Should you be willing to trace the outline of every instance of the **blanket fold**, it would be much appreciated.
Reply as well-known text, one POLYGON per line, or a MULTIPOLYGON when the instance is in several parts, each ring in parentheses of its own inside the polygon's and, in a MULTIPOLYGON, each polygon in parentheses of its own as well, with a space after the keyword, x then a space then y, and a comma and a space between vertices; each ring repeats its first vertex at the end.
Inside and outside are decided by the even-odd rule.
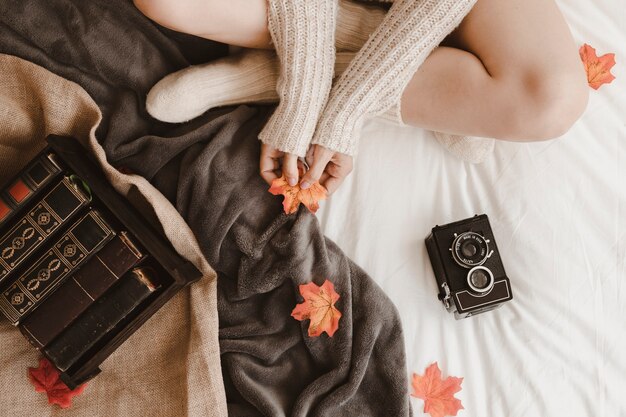
MULTIPOLYGON (((144 99, 150 87, 166 74, 190 64, 188 55, 191 43, 207 52, 193 59, 211 60, 225 54, 224 46, 170 32, 145 19, 127 0, 81 2, 66 0, 3 2, 0 6, 0 51, 22 57, 82 86, 102 111, 102 121, 95 134, 112 165, 126 168, 145 177, 176 207, 195 235, 203 255, 218 273, 217 288, 207 288, 204 293, 210 299, 216 296, 219 319, 219 345, 228 412, 232 416, 407 416, 411 414, 401 325, 395 307, 375 283, 331 241, 323 236, 315 216, 302 208, 293 216, 284 215, 280 199, 270 194, 258 173, 260 146, 258 136, 272 109, 242 106, 213 110, 190 122, 176 126, 158 122, 146 115, 144 99), (297 285, 313 281, 320 285, 326 278, 333 282, 340 298, 336 305, 343 315, 335 336, 311 338, 307 335, 308 321, 298 322, 289 315, 300 299, 297 285)), ((182 333, 195 331, 185 321, 178 323, 182 333)), ((188 390, 201 396, 203 385, 188 390)), ((201 342, 216 346, 217 342, 205 337, 201 342)), ((186 354, 191 357, 199 353, 190 346, 186 354)), ((125 384, 130 390, 140 377, 125 384)), ((189 408, 176 415, 194 414, 189 408)), ((197 314, 191 321, 202 320, 197 314)), ((203 303, 194 296, 193 303, 203 303)), ((210 374, 209 379, 222 376, 210 374)))
POLYGON ((279 198, 269 194, 256 165, 260 150, 256 137, 268 113, 242 106, 228 114, 230 121, 240 126, 233 135, 227 127, 219 134, 192 146, 162 174, 158 173, 153 180, 159 189, 174 189, 168 183, 176 180, 176 205, 194 230, 203 230, 197 238, 209 262, 218 272, 218 310, 220 318, 220 343, 223 371, 228 380, 227 393, 236 392, 244 395, 251 408, 230 415, 303 416, 324 416, 339 412, 352 416, 402 416, 408 412, 408 397, 404 363, 404 348, 400 324, 394 306, 362 269, 349 260, 334 243, 323 236, 316 218, 303 207, 294 215, 284 215, 279 198), (331 280, 341 297, 337 304, 343 315, 335 337, 308 338, 307 333, 308 322, 300 323, 289 316, 298 301, 298 285, 313 281, 320 285, 326 279, 331 280))

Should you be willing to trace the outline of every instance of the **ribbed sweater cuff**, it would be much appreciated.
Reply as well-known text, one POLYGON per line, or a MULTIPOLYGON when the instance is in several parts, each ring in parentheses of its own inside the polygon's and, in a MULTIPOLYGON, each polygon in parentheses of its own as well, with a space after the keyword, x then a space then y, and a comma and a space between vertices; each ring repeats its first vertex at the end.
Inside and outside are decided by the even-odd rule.
POLYGON ((363 122, 364 116, 358 117, 359 115, 355 113, 343 113, 334 115, 327 115, 324 113, 316 130, 313 138, 310 144, 319 144, 333 151, 338 152, 352 156, 355 156, 358 150, 358 133, 363 122))
POLYGON ((315 130, 320 114, 326 103, 331 86, 334 70, 335 48, 335 28, 337 12, 337 0, 268 0, 268 26, 280 63, 280 75, 277 81, 277 90, 279 97, 279 104, 259 136, 262 141, 282 151, 304 156, 315 130))

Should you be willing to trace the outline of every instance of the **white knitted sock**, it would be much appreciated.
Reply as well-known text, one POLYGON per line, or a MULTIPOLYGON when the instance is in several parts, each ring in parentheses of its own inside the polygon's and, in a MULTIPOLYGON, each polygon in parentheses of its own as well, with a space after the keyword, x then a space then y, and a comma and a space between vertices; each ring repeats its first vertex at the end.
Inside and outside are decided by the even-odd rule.
POLYGON ((453 155, 465 161, 476 164, 481 163, 494 151, 495 140, 491 138, 471 137, 454 135, 438 132, 433 132, 439 143, 449 152, 453 155))
MULTIPOLYGON (((218 59, 203 65, 192 66, 168 75, 158 82, 149 92, 146 103, 147 112, 158 120, 173 123, 178 123, 190 120, 213 108, 230 105, 252 103, 275 103, 280 100, 276 89, 279 75, 279 60, 274 51, 247 49, 243 49, 235 55, 218 59)), ((334 69, 335 76, 341 75, 355 55, 355 52, 341 52, 336 54, 334 69)))
POLYGON ((276 86, 279 70, 278 59, 273 51, 247 49, 233 55, 201 65, 192 66, 168 75, 157 83, 148 94, 146 104, 148 113, 158 120, 173 123, 185 122, 194 118, 215 107, 233 104, 275 102, 277 98, 276 86))
MULTIPOLYGON (((434 136, 443 147, 451 154, 467 162, 476 164, 481 163, 493 152, 495 140, 491 138, 476 137, 456 135, 433 131, 434 136)), ((400 103, 398 102, 387 110, 387 111, 379 116, 380 118, 402 126, 408 126, 402 121, 400 103)))
POLYGON ((336 47, 337 51, 347 51, 354 52, 359 51, 383 20, 386 14, 386 10, 378 6, 360 3, 350 0, 339 0, 339 6, 337 18, 336 37, 336 47))

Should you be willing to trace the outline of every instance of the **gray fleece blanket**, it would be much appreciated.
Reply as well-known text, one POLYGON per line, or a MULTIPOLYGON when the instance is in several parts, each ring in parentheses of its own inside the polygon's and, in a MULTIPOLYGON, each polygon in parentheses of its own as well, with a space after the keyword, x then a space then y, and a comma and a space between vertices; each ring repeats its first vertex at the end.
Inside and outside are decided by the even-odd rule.
POLYGON ((315 216, 302 207, 294 216, 282 213, 281 199, 267 192, 268 186, 258 175, 259 143, 256 137, 273 108, 240 106, 214 110, 186 124, 172 125, 153 120, 145 111, 145 97, 150 88, 165 75, 193 63, 205 62, 227 53, 224 45, 168 31, 148 20, 126 0, 1 0, 0 5, 0 51, 27 59, 81 85, 101 108, 104 120, 96 133, 113 165, 144 175, 174 203, 193 230, 209 263, 219 273, 218 292, 221 358, 230 416, 355 416, 398 417, 411 415, 402 331, 396 308, 365 272, 344 255, 334 243, 323 236, 315 216), (307 337, 308 322, 296 322, 289 314, 301 300, 297 286, 313 281, 320 285, 326 278, 332 281, 341 297, 336 306, 343 314, 334 337, 307 337))

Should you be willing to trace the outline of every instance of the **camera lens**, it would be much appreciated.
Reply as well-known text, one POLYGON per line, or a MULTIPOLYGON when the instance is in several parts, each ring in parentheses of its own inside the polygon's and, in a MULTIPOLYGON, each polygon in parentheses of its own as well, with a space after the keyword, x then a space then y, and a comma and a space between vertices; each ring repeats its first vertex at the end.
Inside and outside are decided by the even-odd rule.
POLYGON ((468 272, 467 277, 467 282, 472 291, 479 295, 485 295, 490 292, 493 287, 494 283, 494 278, 492 272, 488 269, 482 266, 478 266, 473 268, 468 272))
POLYGON ((475 255, 478 251, 477 247, 473 242, 467 241, 468 242, 464 242, 461 246, 461 250, 462 254, 466 257, 471 257, 475 255))
POLYGON ((465 268, 470 268, 483 264, 489 255, 489 249, 487 241, 483 236, 475 232, 466 232, 459 235, 454 239, 451 250, 453 258, 457 264, 465 268))

